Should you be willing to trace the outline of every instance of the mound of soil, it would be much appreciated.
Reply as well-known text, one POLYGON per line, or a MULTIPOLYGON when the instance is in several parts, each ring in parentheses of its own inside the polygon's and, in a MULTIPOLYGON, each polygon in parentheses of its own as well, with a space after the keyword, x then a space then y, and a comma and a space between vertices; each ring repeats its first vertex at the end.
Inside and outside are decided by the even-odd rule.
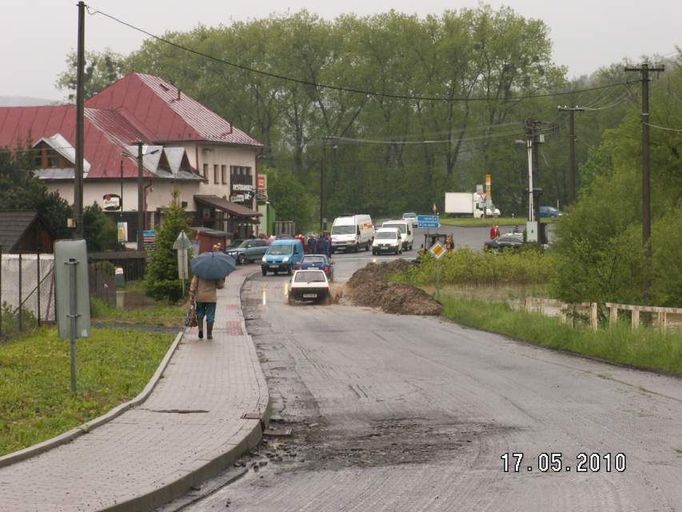
POLYGON ((387 275, 401 272, 408 270, 412 264, 404 260, 397 260, 386 263, 377 264, 371 263, 355 272, 346 285, 348 296, 355 305, 377 307, 388 313, 401 314, 428 315, 440 315, 442 311, 442 305, 436 301, 428 294, 419 288, 409 285, 387 282, 385 279, 387 275))

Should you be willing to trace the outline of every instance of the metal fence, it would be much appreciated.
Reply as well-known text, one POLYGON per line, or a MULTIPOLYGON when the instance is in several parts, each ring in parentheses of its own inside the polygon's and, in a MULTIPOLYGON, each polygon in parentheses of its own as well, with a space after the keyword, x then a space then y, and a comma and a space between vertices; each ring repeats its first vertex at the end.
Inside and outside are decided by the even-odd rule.
POLYGON ((54 259, 52 254, 0 254, 0 337, 40 325, 45 322, 53 322, 55 318, 54 259))

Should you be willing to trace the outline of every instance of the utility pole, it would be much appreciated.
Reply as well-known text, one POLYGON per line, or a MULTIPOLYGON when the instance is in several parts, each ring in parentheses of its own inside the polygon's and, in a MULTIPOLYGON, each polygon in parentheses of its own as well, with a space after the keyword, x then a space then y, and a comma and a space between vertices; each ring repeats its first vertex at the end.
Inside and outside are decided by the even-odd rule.
POLYGON ((320 176, 320 233, 321 235, 324 228, 324 188, 325 163, 326 157, 326 149, 327 137, 323 137, 322 142, 322 158, 320 176))
POLYGON ((569 112, 569 146, 570 164, 569 191, 567 199, 569 203, 575 202, 577 197, 577 176, 576 155, 575 116, 575 112, 583 112, 585 108, 576 106, 572 107, 564 106, 557 106, 558 111, 564 111, 569 112))
POLYGON ((141 140, 136 143, 138 150, 137 156, 138 172, 138 180, 137 178, 138 194, 137 241, 137 251, 144 251, 144 234, 143 236, 145 214, 144 209, 144 194, 143 171, 143 148, 144 144, 141 140))
POLYGON ((74 204, 75 238, 83 238, 83 227, 82 223, 83 203, 83 179, 84 139, 84 59, 85 5, 83 1, 78 2, 78 25, 77 48, 77 76, 76 99, 76 132, 74 182, 74 204))
POLYGON ((649 291, 651 284, 651 280, 649 272, 651 264, 651 255, 652 251, 650 238, 651 232, 650 182, 649 142, 650 138, 649 131, 649 72, 662 72, 666 69, 663 66, 651 68, 647 63, 643 63, 640 67, 634 68, 628 67, 624 68, 626 72, 640 72, 642 85, 642 110, 641 114, 642 136, 642 228, 645 271, 645 276, 643 294, 643 298, 646 305, 649 300, 649 291))

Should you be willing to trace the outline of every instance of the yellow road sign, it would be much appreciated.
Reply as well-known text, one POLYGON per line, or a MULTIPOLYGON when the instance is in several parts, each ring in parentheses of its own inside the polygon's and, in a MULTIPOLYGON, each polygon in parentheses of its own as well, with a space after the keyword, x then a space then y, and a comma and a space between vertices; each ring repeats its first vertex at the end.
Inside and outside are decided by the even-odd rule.
POLYGON ((435 258, 439 259, 447 252, 445 248, 440 242, 436 242, 429 250, 429 251, 435 258))

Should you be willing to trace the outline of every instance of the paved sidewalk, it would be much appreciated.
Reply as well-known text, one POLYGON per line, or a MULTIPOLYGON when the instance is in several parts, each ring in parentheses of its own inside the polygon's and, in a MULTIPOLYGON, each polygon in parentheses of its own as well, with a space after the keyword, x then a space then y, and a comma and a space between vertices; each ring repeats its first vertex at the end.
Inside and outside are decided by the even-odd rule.
POLYGON ((240 287, 249 271, 247 266, 231 274, 219 295, 213 341, 197 340, 195 328, 180 342, 165 372, 150 396, 145 402, 73 441, 26 460, 0 468, 0 512, 46 511, 149 510, 185 492, 191 486, 229 465, 242 453, 260 441, 262 420, 268 420, 268 391, 251 338, 246 334, 239 296, 240 287), (245 413, 256 419, 242 419, 245 413))

